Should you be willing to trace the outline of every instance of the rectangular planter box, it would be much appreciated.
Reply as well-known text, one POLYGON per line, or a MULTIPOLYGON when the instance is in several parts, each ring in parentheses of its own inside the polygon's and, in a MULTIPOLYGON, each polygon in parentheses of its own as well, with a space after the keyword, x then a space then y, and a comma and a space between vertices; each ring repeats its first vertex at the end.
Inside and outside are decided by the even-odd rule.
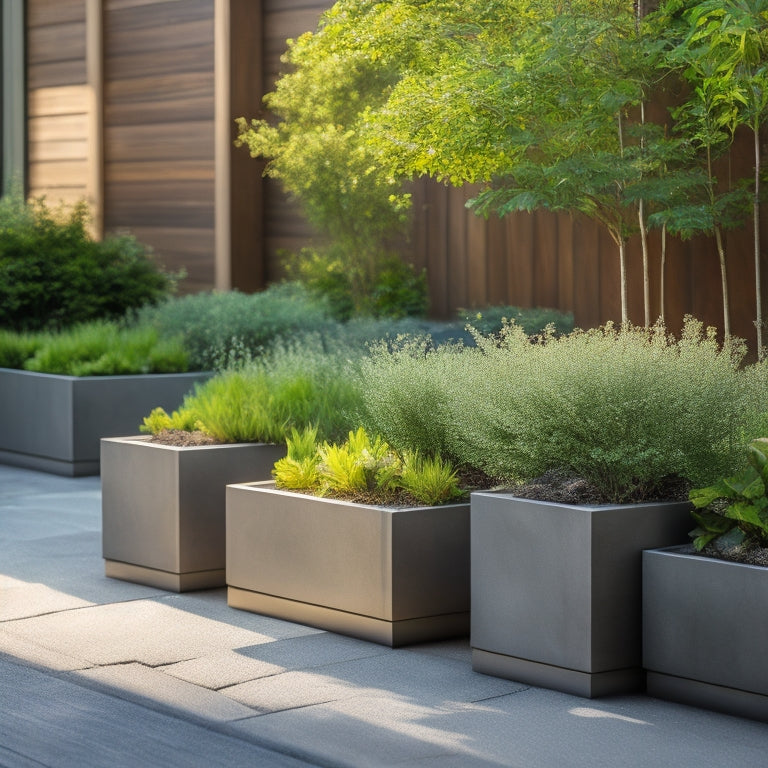
POLYGON ((0 368, 0 462, 12 465, 68 476, 99 475, 100 438, 136 433, 143 419, 154 408, 160 406, 170 411, 178 407, 197 382, 201 382, 210 377, 211 373, 193 373, 90 377, 74 377, 0 368))
POLYGON ((312 496, 275 489, 273 482, 230 485, 227 489, 227 566, 228 601, 231 606, 353 636, 391 646, 465 635, 469 629, 470 592, 469 583, 469 504, 394 509, 312 496))
POLYGON ((106 576, 176 591, 220 587, 225 585, 225 504, 227 483, 269 478, 274 463, 285 454, 285 446, 265 444, 234 444, 187 447, 173 447, 150 442, 148 437, 103 438, 101 445, 102 477, 102 541, 106 576))
POLYGON ((581 506, 520 499, 509 493, 472 493, 471 510, 472 544, 472 628, 473 670, 590 698, 642 688, 643 681, 641 662, 641 551, 646 548, 684 542, 691 525, 689 503, 581 506))
POLYGON ((768 722, 768 663, 766 659, 766 639, 768 635, 768 568, 729 562, 687 553, 683 546, 643 552, 643 662, 647 672, 647 692, 653 696, 768 722))

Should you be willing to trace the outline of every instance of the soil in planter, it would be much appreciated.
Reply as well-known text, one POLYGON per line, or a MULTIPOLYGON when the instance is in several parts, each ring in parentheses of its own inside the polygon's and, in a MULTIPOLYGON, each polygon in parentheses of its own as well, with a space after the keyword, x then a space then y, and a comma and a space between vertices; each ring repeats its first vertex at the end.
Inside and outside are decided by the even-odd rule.
POLYGON ((178 447, 213 445, 221 444, 222 443, 209 435, 201 431, 195 431, 189 432, 181 430, 167 429, 151 436, 149 442, 178 447))
POLYGON ((684 551, 689 554, 694 554, 727 561, 764 567, 768 567, 768 548, 760 547, 754 544, 746 544, 735 546, 720 543, 716 541, 709 544, 698 552, 691 546, 684 551))
MULTIPOLYGON (((530 482, 507 489, 517 497, 535 500, 575 505, 595 505, 611 503, 596 487, 583 478, 571 476, 553 469, 530 482)), ((663 480, 652 497, 638 496, 629 500, 633 503, 652 502, 668 502, 687 501, 690 485, 686 480, 676 476, 671 476, 663 480)))

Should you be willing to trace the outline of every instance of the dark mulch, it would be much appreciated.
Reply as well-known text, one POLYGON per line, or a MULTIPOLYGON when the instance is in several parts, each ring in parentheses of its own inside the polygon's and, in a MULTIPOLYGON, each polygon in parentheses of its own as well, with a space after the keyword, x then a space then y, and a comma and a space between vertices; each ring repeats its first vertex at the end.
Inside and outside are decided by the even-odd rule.
MULTIPOLYGON (((583 478, 571 476, 555 470, 546 473, 540 477, 521 485, 509 489, 515 496, 528 499, 575 505, 594 505, 614 503, 611 499, 606 497, 600 490, 583 478)), ((690 484, 678 477, 672 476, 662 480, 651 493, 639 492, 624 501, 635 503, 669 501, 687 501, 690 484)))
MULTIPOLYGON (((748 543, 737 546, 731 546, 719 543, 715 541, 704 547, 704 549, 696 554, 722 560, 764 567, 768 567, 768 548, 761 547, 752 543, 748 543)), ((693 547, 691 547, 689 552, 694 553, 693 547)))
POLYGON ((150 442, 176 447, 199 446, 221 444, 220 441, 201 431, 195 431, 189 432, 181 430, 169 429, 165 429, 150 438, 150 442))

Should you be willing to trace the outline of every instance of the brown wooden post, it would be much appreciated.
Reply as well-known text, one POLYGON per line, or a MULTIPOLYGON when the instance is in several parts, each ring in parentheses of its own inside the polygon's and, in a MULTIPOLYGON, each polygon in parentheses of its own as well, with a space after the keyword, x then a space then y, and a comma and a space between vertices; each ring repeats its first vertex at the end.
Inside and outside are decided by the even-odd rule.
POLYGON ((216 287, 221 290, 235 288, 245 291, 254 291, 265 287, 266 273, 264 250, 263 208, 261 166, 249 158, 246 150, 233 147, 236 134, 235 117, 252 116, 259 111, 263 94, 262 5, 260 0, 215 0, 215 168, 215 211, 216 287))

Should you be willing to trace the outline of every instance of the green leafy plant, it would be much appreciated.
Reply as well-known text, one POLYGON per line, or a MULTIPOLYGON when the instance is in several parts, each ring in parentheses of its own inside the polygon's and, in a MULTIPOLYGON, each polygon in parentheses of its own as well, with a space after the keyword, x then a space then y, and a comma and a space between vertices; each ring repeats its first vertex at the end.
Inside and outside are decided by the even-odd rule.
POLYGON ((24 331, 62 328, 100 318, 117 319, 144 305, 158 302, 174 290, 177 276, 164 272, 154 259, 150 249, 128 234, 107 237, 102 241, 93 240, 87 229, 89 215, 86 203, 80 203, 69 211, 51 211, 41 198, 26 204, 19 195, 9 195, 0 200, 0 327, 24 331))
POLYGON ((359 409, 359 395, 356 382, 349 369, 352 364, 348 359, 337 354, 324 353, 313 346, 295 344, 290 346, 282 345, 249 364, 226 370, 196 388, 194 393, 186 398, 177 416, 177 428, 189 430, 189 425, 206 432, 220 442, 265 442, 282 443, 293 429, 303 429, 311 425, 322 439, 332 439, 347 432, 352 415, 359 409))
POLYGON ((317 431, 314 427, 310 426, 300 430, 292 428, 290 437, 286 437, 287 452, 286 457, 277 461, 275 465, 273 474, 279 478, 279 487, 294 490, 318 487, 320 480, 318 465, 320 458, 317 452, 317 431))
POLYGON ((149 416, 145 417, 140 428, 140 432, 156 435, 166 430, 177 430, 190 432, 196 430, 205 431, 194 408, 185 404, 178 410, 173 411, 170 415, 161 407, 157 407, 150 412, 149 416))
POLYGON ((350 431, 347 439, 343 444, 315 443, 315 433, 308 429, 302 433, 294 432, 288 443, 288 455, 276 463, 273 472, 277 487, 294 490, 302 490, 324 496, 358 499, 376 503, 401 503, 413 500, 420 504, 432 506, 447 503, 462 495, 457 475, 451 466, 437 457, 425 458, 414 452, 405 452, 401 459, 380 436, 371 437, 362 426, 355 431, 350 431))
POLYGON ((275 285, 260 293, 246 294, 235 291, 220 293, 201 293, 173 299, 160 305, 146 308, 139 313, 138 319, 155 327, 162 336, 181 335, 190 356, 190 366, 197 369, 208 369, 258 357, 279 342, 294 339, 304 334, 322 332, 325 328, 329 333, 336 327, 325 305, 298 283, 275 285))
POLYGON ((160 339, 155 329, 145 326, 128 326, 106 321, 94 321, 56 332, 16 333, 8 331, 0 333, 0 365, 38 372, 77 376, 88 376, 183 372, 188 370, 188 358, 179 338, 172 337, 160 339))
POLYGON ((545 334, 534 343, 517 324, 507 324, 500 334, 476 335, 476 346, 446 345, 435 348, 424 342, 405 341, 398 346, 380 344, 360 366, 363 424, 383 436, 396 451, 418 450, 427 455, 435 451, 458 467, 484 471, 487 476, 518 485, 551 473, 586 480, 603 503, 656 500, 674 485, 685 492, 685 486, 704 484, 736 467, 745 441, 766 432, 765 390, 768 385, 768 368, 764 365, 741 367, 743 348, 719 346, 713 329, 706 330, 691 318, 678 340, 659 327, 652 330, 605 328, 562 335, 545 334))
POLYGON ((691 532, 694 547, 700 551, 713 541, 726 539, 729 545, 753 544, 768 548, 768 438, 756 438, 747 447, 748 465, 739 474, 721 479, 712 485, 692 490, 689 497, 696 509, 691 513, 698 526, 691 532))

